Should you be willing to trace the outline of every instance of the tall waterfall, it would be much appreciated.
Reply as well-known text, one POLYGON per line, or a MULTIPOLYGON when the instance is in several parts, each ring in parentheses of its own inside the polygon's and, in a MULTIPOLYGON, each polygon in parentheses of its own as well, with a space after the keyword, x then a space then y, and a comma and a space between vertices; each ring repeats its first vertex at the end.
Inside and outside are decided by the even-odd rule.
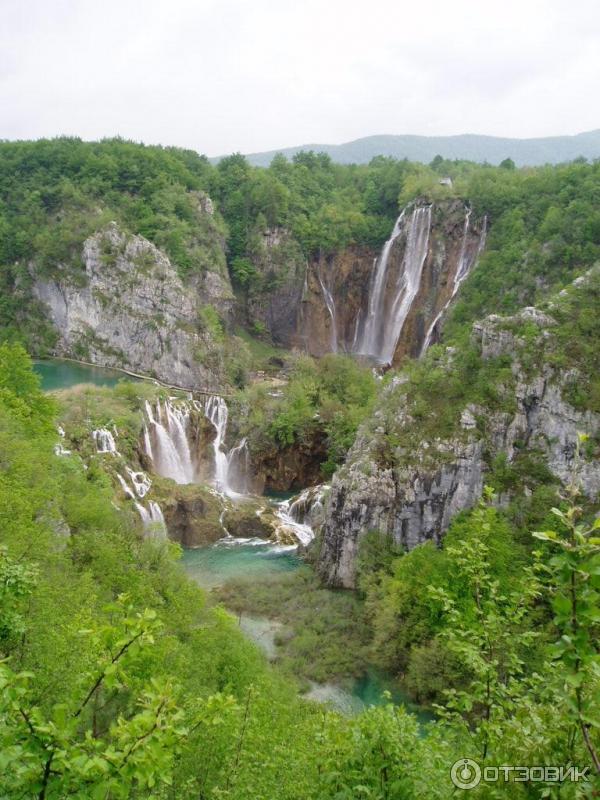
POLYGON ((331 352, 338 353, 337 324, 335 302, 331 291, 326 285, 323 279, 320 262, 317 269, 317 275, 327 309, 331 319, 331 352))
POLYGON ((362 333, 357 343, 356 352, 360 354, 374 357, 383 363, 391 363, 404 324, 419 288, 424 264, 428 253, 432 214, 432 205, 427 206, 416 206, 408 215, 408 207, 402 211, 396 222, 391 236, 385 244, 379 257, 375 260, 369 296, 368 311, 362 333), (391 251, 394 243, 401 235, 406 238, 406 242, 402 264, 394 282, 389 268, 391 251))
POLYGON ((402 226, 406 210, 403 209, 394 226, 391 236, 386 242, 379 257, 374 262, 369 297, 367 316, 365 322, 362 336, 358 342, 356 352, 363 354, 374 354, 380 338, 383 319, 385 296, 385 291, 389 254, 393 244, 402 231, 402 226))
POLYGON ((212 396, 206 401, 205 410, 205 415, 211 422, 215 428, 216 434, 213 444, 215 467, 215 483, 218 490, 225 492, 227 491, 228 462, 226 453, 223 449, 227 426, 228 418, 228 408, 222 397, 216 396, 212 396))
POLYGON ((431 344, 437 327, 460 288, 461 285, 477 263, 479 257, 485 246, 487 231, 487 215, 483 220, 483 226, 476 251, 470 252, 468 246, 468 239, 471 213, 472 209, 467 206, 466 210, 460 254, 454 279, 454 283, 450 297, 436 316, 428 328, 421 350, 420 356, 423 356, 431 344))

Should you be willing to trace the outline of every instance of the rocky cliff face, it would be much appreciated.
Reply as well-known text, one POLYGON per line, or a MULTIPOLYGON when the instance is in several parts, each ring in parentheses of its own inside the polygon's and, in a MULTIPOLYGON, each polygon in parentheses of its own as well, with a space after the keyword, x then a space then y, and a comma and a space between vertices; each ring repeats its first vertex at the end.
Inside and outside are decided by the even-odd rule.
POLYGON ((47 307, 49 317, 59 333, 55 354, 82 358, 103 366, 116 366, 152 375, 163 381, 187 387, 210 387, 219 380, 214 369, 204 366, 215 346, 211 333, 200 325, 200 309, 210 304, 226 316, 233 300, 228 278, 221 272, 209 272, 185 285, 167 256, 143 237, 126 234, 112 222, 109 227, 85 240, 82 256, 86 271, 76 282, 71 275, 50 280, 38 278, 34 281, 33 294, 47 307))
POLYGON ((403 223, 394 230, 392 241, 379 253, 369 248, 352 247, 328 257, 322 257, 307 265, 306 276, 292 343, 313 355, 320 356, 328 352, 364 353, 365 330, 369 314, 378 314, 384 334, 393 327, 391 318, 398 306, 406 305, 393 357, 393 365, 401 363, 406 357, 419 355, 425 345, 437 340, 445 312, 461 283, 471 270, 484 243, 486 220, 478 218, 458 200, 435 203, 427 214, 428 222, 421 232, 423 252, 415 252, 415 235, 411 221, 413 212, 426 206, 418 203, 405 208, 403 223), (412 270, 410 279, 415 281, 414 297, 410 296, 411 286, 407 287, 405 277, 412 270), (373 300, 380 279, 380 301, 375 309, 373 300))
POLYGON ((367 306, 371 272, 377 252, 369 248, 352 247, 327 257, 323 256, 308 264, 301 299, 296 318, 295 333, 292 342, 295 346, 317 357, 332 352, 353 352, 361 310, 367 306))
MULTIPOLYGON (((354 587, 356 558, 362 536, 370 530, 386 532, 407 549, 429 539, 439 542, 455 514, 473 506, 480 497, 487 477, 496 458, 503 457, 510 468, 523 453, 535 454, 557 481, 565 482, 572 473, 578 432, 586 432, 597 440, 600 433, 600 414, 574 408, 566 399, 569 385, 578 378, 574 370, 559 372, 543 361, 545 349, 552 346, 554 319, 530 307, 512 318, 493 316, 473 326, 473 342, 484 363, 501 358, 512 364, 501 389, 514 397, 509 410, 491 409, 472 403, 458 410, 452 436, 429 436, 420 430, 420 424, 403 390, 403 378, 396 378, 384 391, 375 416, 363 426, 343 468, 334 477, 328 504, 319 564, 320 573, 331 586, 354 587)), ((595 458, 584 458, 579 469, 579 480, 586 495, 594 501, 600 490, 600 463, 595 458)), ((524 485, 515 485, 513 491, 528 491, 524 485)), ((451 365, 453 353, 446 354, 447 365, 451 365)))
POLYGON ((306 262, 299 246, 288 230, 281 228, 266 229, 254 244, 252 262, 259 278, 255 281, 245 301, 245 322, 251 327, 268 331, 274 342, 288 347, 295 333, 297 315, 302 295, 306 269, 306 262))

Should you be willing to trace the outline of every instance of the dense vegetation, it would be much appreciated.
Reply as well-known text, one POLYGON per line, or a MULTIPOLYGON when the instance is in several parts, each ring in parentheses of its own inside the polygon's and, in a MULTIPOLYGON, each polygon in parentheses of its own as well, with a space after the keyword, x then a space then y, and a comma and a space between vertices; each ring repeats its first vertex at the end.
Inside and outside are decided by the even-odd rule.
POLYGON ((165 250, 185 278, 207 270, 225 270, 225 260, 239 297, 269 296, 286 270, 320 254, 327 255, 354 244, 378 247, 388 236, 400 206, 420 196, 435 199, 458 196, 474 207, 476 215, 487 215, 489 228, 488 244, 480 265, 465 284, 448 329, 449 335, 491 310, 508 312, 537 301, 600 258, 600 164, 581 160, 565 165, 518 169, 507 159, 499 168, 436 157, 429 166, 377 156, 366 165, 336 165, 326 154, 299 153, 290 161, 278 155, 267 169, 252 167, 242 155, 231 155, 214 166, 194 152, 173 148, 148 147, 120 140, 89 143, 67 138, 34 142, 0 142, 0 324, 4 337, 16 334, 16 326, 39 347, 52 341, 38 332, 42 315, 29 298, 27 315, 21 308, 34 273, 68 272, 76 279, 81 267, 81 245, 86 237, 113 219, 132 233, 140 233, 165 250), (275 269, 261 271, 264 234, 271 230, 288 231, 277 249, 275 269), (215 203, 216 213, 206 213, 208 195, 215 203), (451 177, 453 186, 440 185, 441 178, 451 177))
MULTIPOLYGON (((359 597, 326 593, 308 571, 267 587, 228 586, 221 595, 232 606, 267 613, 275 601, 294 634, 282 642, 285 671, 270 668, 223 610, 210 605, 179 569, 177 547, 144 538, 136 516, 114 506, 112 483, 104 470, 55 453, 57 402, 41 394, 24 350, 0 345, 0 792, 6 798, 211 798, 289 800, 388 800, 453 796, 448 767, 461 756, 492 764, 576 764, 599 769, 599 525, 573 482, 556 500, 557 483, 537 454, 523 446, 510 464, 500 456, 489 463, 487 500, 454 520, 440 550, 427 543, 404 555, 375 530, 365 537, 359 557, 359 597), (439 721, 422 738, 414 718, 389 704, 348 720, 299 699, 292 676, 323 679, 361 669, 370 661, 399 676, 419 701, 438 704, 439 721), (499 511, 493 502, 493 490, 512 497, 499 511)), ((40 343, 43 317, 26 293, 33 274, 66 271, 77 281, 82 241, 112 218, 164 248, 187 281, 208 269, 228 269, 240 297, 271 290, 256 266, 261 235, 274 227, 288 230, 284 256, 300 260, 355 244, 378 246, 386 238, 402 202, 460 197, 489 218, 488 248, 463 290, 444 334, 454 348, 434 347, 423 361, 407 364, 401 383, 389 379, 374 417, 377 382, 369 370, 344 357, 282 358, 266 342, 249 341, 230 378, 241 390, 231 401, 231 433, 248 436, 251 450, 280 450, 324 442, 322 473, 328 477, 346 456, 360 423, 377 444, 376 458, 386 467, 400 468, 422 441, 454 436, 465 405, 478 409, 476 424, 484 439, 493 413, 513 412, 516 378, 511 357, 483 360, 469 334, 473 320, 492 311, 510 312, 548 297, 600 258, 600 163, 518 170, 508 161, 496 168, 435 158, 429 167, 379 157, 364 166, 337 166, 326 156, 308 152, 260 171, 236 154, 214 166, 192 152, 109 141, 94 145, 63 138, 50 142, 0 144, 0 328, 3 338, 40 343), (273 360, 286 372, 286 386, 245 386, 247 366, 273 360), (207 195, 217 204, 215 214, 207 212, 207 195)), ((541 359, 565 380, 569 401, 578 409, 600 412, 598 373, 598 273, 593 271, 583 286, 573 286, 544 306, 555 321, 549 336, 518 318, 504 320, 523 374, 533 374, 541 359)), ((120 409, 125 453, 136 449, 140 423, 130 415, 146 391, 133 385, 96 393, 98 404, 120 409)), ((510 797, 592 797, 590 786, 512 783, 510 797)), ((73 435, 89 442, 88 423, 104 413, 101 407, 73 415, 73 435)), ((230 334, 214 308, 206 307, 201 322, 217 341, 230 334)), ((582 438, 580 459, 597 458, 599 442, 582 438)), ((485 785, 472 796, 503 796, 485 785)))
POLYGON ((233 422, 239 436, 247 436, 252 450, 258 454, 273 447, 284 449, 323 440, 326 456, 322 463, 322 477, 327 479, 342 461, 353 442, 358 426, 367 416, 375 399, 377 383, 370 370, 348 357, 330 354, 317 361, 308 357, 292 359, 288 371, 289 381, 274 395, 269 386, 259 384, 251 386, 236 396, 232 405, 234 411, 233 422))
MULTIPOLYGON (((598 523, 588 527, 579 516, 575 486, 565 497, 554 526, 537 535, 541 542, 535 569, 522 568, 509 550, 503 521, 485 504, 457 523, 441 555, 423 560, 426 547, 400 558, 374 543, 362 562, 373 604, 401 603, 395 611, 382 607, 378 632, 384 653, 392 643, 388 621, 410 613, 415 628, 437 640, 435 655, 448 671, 460 663, 461 680, 450 694, 439 691, 445 710, 423 739, 413 718, 392 706, 375 708, 348 720, 297 698, 293 685, 269 668, 224 612, 206 606, 202 593, 185 579, 176 562, 177 548, 143 538, 135 520, 111 504, 112 491, 102 470, 84 470, 79 458, 53 455, 55 403, 41 394, 25 353, 17 347, 0 347, 0 496, 2 547, 0 554, 0 760, 0 792, 4 797, 153 798, 375 798, 450 797, 449 766, 459 757, 471 756, 484 763, 590 764, 597 752, 597 683, 598 523), (419 594, 420 610, 406 605, 408 576, 419 594), (551 602, 554 616, 539 626, 538 610, 551 602)), ((554 790, 551 785, 514 783, 510 796, 541 797, 554 790)), ((585 796, 585 786, 568 782, 561 789, 561 797, 585 796)))

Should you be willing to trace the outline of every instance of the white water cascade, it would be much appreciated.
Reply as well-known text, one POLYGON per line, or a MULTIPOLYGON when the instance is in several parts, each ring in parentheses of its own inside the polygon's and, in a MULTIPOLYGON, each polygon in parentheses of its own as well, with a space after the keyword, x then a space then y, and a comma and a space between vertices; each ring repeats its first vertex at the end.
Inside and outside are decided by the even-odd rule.
POLYGON ((227 456, 227 483, 229 487, 239 494, 247 494, 249 490, 250 462, 250 453, 245 436, 239 443, 230 450, 227 456))
POLYGON ((327 309, 331 319, 331 343, 330 341, 331 352, 338 353, 337 325, 335 301, 330 289, 326 286, 322 275, 321 264, 319 263, 317 270, 317 275, 327 309))
POLYGON ((324 522, 324 498, 325 486, 318 486, 305 489, 298 497, 278 503, 276 514, 284 527, 290 530, 302 545, 306 546, 314 539, 315 529, 324 522))
POLYGON ((433 337, 437 327, 460 288, 460 286, 475 266, 481 253, 485 246, 487 230, 487 215, 483 221, 483 227, 475 253, 469 251, 468 244, 468 238, 471 212, 471 208, 466 209, 461 248, 458 263, 454 279, 454 284, 450 297, 436 316, 428 328, 421 350, 420 355, 422 357, 432 343, 433 337))
POLYGON ((145 530, 157 538, 165 539, 167 535, 167 529, 163 514, 159 504, 151 500, 146 508, 139 500, 144 498, 151 487, 151 479, 143 472, 136 472, 127 466, 126 468, 131 484, 118 472, 117 477, 126 496, 133 500, 145 530))
POLYGON ((223 448, 226 433, 228 418, 228 408, 223 398, 219 396, 210 396, 206 402, 205 409, 205 414, 215 428, 216 434, 213 444, 213 448, 215 464, 215 485, 218 490, 227 493, 228 461, 227 456, 223 448))
POLYGON ((93 431, 92 435, 95 442, 97 451, 99 454, 110 453, 115 455, 119 455, 116 446, 115 439, 112 432, 106 428, 100 428, 93 431))
POLYGON ((368 309, 363 331, 357 345, 356 352, 363 354, 373 354, 378 343, 383 316, 385 297, 384 291, 386 283, 389 254, 393 244, 402 231, 404 217, 407 209, 403 209, 396 221, 390 238, 386 241, 379 257, 374 260, 369 296, 368 309))
POLYGON ((146 424, 144 428, 144 442, 146 453, 151 460, 155 471, 160 475, 181 484, 193 483, 197 477, 189 445, 188 432, 191 410, 188 403, 174 404, 170 398, 162 403, 158 400, 154 408, 146 401, 146 424))
POLYGON ((167 535, 167 530, 165 521, 160 506, 154 501, 150 501, 148 508, 136 502, 137 509, 140 514, 144 528, 156 538, 162 539, 166 539, 167 535))
POLYGON ((428 252, 432 213, 432 206, 415 206, 409 215, 408 207, 403 210, 396 222, 391 236, 385 244, 380 255, 374 263, 367 314, 362 333, 358 340, 355 352, 372 357, 383 363, 391 363, 403 327, 420 285, 423 268, 428 252), (403 260, 395 281, 390 271, 390 254, 394 243, 402 234, 406 239, 403 260))
POLYGON ((228 408, 224 398, 215 395, 208 398, 205 405, 205 416, 209 419, 216 431, 213 447, 215 466, 215 474, 214 479, 217 490, 231 497, 243 495, 248 492, 249 464, 249 452, 246 439, 243 439, 227 453, 224 448, 228 419, 228 408))
POLYGON ((152 462, 155 472, 180 484, 196 483, 200 477, 190 445, 191 437, 190 425, 192 411, 202 412, 213 426, 216 434, 212 444, 215 467, 214 482, 217 490, 233 497, 248 492, 249 452, 245 438, 228 452, 224 449, 228 418, 228 408, 224 399, 217 395, 208 397, 204 405, 192 400, 180 401, 171 398, 163 402, 157 401, 154 406, 147 402, 145 408, 146 421, 143 433, 144 447, 146 454, 152 462))

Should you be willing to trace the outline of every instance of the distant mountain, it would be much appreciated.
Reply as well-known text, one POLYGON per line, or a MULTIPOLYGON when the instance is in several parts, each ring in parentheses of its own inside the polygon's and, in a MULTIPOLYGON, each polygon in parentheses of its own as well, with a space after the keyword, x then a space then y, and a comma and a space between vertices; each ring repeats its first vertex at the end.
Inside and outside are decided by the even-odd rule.
POLYGON ((560 136, 524 139, 506 138, 470 134, 433 137, 413 135, 378 135, 366 137, 338 145, 310 144, 246 155, 251 164, 267 167, 276 153, 282 153, 289 158, 298 152, 311 150, 328 153, 336 163, 367 163, 377 155, 391 156, 399 159, 406 158, 412 161, 428 163, 438 154, 449 159, 462 159, 497 164, 506 158, 511 158, 519 166, 570 161, 581 156, 591 159, 600 158, 600 129, 571 136, 560 136))

